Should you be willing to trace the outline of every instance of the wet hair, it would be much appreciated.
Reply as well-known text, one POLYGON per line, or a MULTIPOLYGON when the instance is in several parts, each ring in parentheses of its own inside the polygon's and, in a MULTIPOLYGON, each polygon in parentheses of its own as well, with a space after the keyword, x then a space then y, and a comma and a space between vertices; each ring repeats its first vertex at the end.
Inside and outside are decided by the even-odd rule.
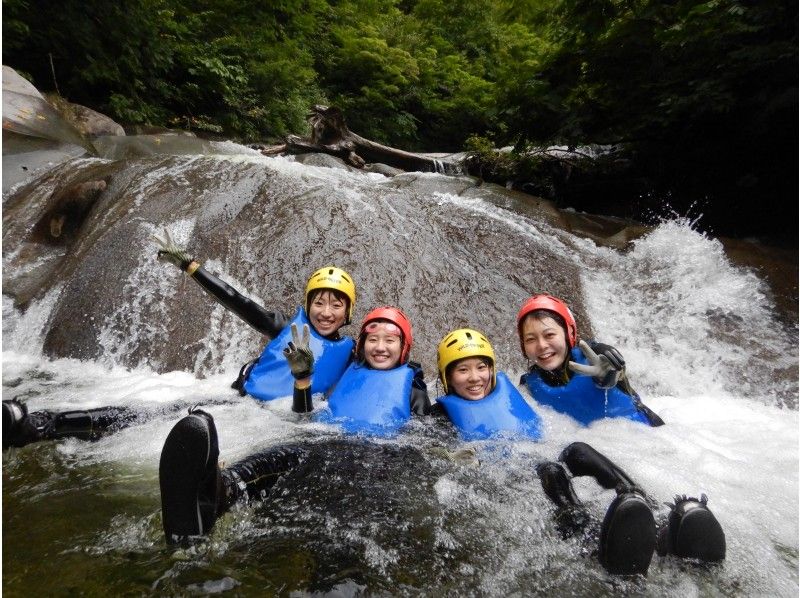
POLYGON ((553 311, 544 309, 537 309, 527 314, 520 323, 520 335, 521 335, 523 323, 530 318, 541 321, 547 318, 553 319, 563 330, 565 335, 565 339, 569 338, 567 326, 565 321, 561 315, 553 311))

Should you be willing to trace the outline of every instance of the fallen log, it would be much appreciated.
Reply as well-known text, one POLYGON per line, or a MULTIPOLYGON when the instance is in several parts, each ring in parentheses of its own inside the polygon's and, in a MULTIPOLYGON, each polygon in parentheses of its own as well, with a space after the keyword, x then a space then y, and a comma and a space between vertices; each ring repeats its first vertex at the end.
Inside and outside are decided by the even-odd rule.
POLYGON ((311 127, 311 137, 307 139, 294 135, 287 136, 284 144, 260 148, 261 153, 265 155, 274 155, 284 153, 294 154, 315 152, 333 155, 342 159, 348 164, 357 168, 363 168, 366 163, 381 163, 408 171, 437 172, 448 174, 455 174, 461 172, 458 164, 386 146, 364 138, 349 130, 340 109, 316 104, 308 116, 308 120, 311 127))

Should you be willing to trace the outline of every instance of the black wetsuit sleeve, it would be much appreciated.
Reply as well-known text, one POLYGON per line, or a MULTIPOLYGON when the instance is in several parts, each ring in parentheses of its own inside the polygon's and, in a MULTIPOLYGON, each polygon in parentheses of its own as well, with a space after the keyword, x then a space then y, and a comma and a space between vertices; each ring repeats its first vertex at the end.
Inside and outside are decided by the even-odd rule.
POLYGON ((299 413, 306 413, 313 410, 313 404, 311 388, 310 386, 301 390, 294 385, 292 411, 299 413))
POLYGON ((617 385, 617 388, 629 396, 630 396, 637 410, 646 417, 650 426, 657 427, 664 425, 665 423, 662 418, 643 403, 639 395, 632 388, 626 376, 624 376, 617 385))
POLYGON ((411 413, 418 416, 426 416, 430 414, 431 409, 431 405, 426 383, 424 380, 424 375, 422 370, 416 370, 414 378, 412 382, 411 399, 411 413))
MULTIPOLYGON (((300 389, 294 386, 293 395, 293 401, 292 410, 297 413, 305 413, 313 411, 312 391, 311 386, 304 389, 300 389)), ((325 393, 325 400, 328 397, 335 387, 334 385, 325 393)), ((354 356, 352 353, 348 361, 348 365, 353 361, 354 356)))
POLYGON ((218 301, 226 308, 234 313, 248 324, 261 333, 273 338, 288 324, 290 319, 286 315, 276 312, 270 312, 243 295, 233 287, 207 271, 201 265, 190 275, 201 287, 218 301))

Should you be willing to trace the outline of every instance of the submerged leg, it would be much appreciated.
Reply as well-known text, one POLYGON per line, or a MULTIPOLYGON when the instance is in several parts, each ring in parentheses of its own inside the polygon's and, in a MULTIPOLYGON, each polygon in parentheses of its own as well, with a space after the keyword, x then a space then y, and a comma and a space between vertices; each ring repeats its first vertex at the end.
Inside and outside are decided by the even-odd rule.
POLYGON ((250 456, 221 471, 224 493, 224 510, 228 509, 239 500, 260 500, 264 498, 280 477, 292 470, 305 458, 306 452, 302 447, 295 445, 272 448, 250 456))
POLYGON ((40 411, 28 413, 27 405, 15 399, 3 401, 3 449, 10 446, 21 447, 34 442, 64 437, 75 437, 86 440, 95 440, 107 432, 124 428, 136 419, 136 414, 128 409, 119 407, 106 407, 87 410, 80 410, 55 413, 48 411, 40 411))
POLYGON ((87 440, 96 440, 108 432, 117 431, 128 426, 139 418, 136 413, 127 408, 121 407, 104 407, 89 410, 71 411, 54 414, 52 438, 75 437, 87 440))
POLYGON ((658 555, 663 556, 670 554, 685 558, 695 559, 707 563, 715 563, 724 560, 726 555, 726 541, 724 531, 712 512, 707 507, 708 497, 702 493, 700 500, 690 497, 676 495, 674 505, 670 505, 671 509, 666 526, 661 529, 658 536, 658 555))
POLYGON ((167 542, 171 544, 182 542, 188 538, 208 534, 218 518, 240 500, 262 499, 281 476, 296 467, 305 456, 305 450, 298 446, 277 447, 252 455, 228 468, 220 469, 218 463, 219 453, 217 431, 211 415, 199 409, 194 409, 174 426, 166 440, 161 455, 159 477, 161 492, 163 525, 167 542))
POLYGON ((559 507, 576 506, 581 506, 582 504, 575 493, 571 481, 568 477, 562 465, 554 462, 545 462, 537 465, 536 470, 541 482, 543 488, 549 499, 559 507))
POLYGON ((591 520, 584 506, 575 493, 571 481, 561 464, 553 462, 545 462, 537 465, 536 470, 545 493, 548 497, 558 508, 556 512, 556 521, 559 531, 564 538, 570 537, 579 532, 583 532, 591 520))
POLYGON ((621 485, 629 490, 636 486, 632 479, 620 468, 609 459, 584 442, 575 442, 566 447, 559 456, 559 460, 564 462, 574 476, 578 477, 587 475, 594 477, 601 486, 607 489, 616 489, 621 485))
POLYGON ((624 491, 616 497, 607 510, 601 529, 598 558, 601 564, 609 573, 625 575, 646 574, 653 555, 656 543, 656 530, 654 517, 650 508, 642 495, 636 492, 624 491))
POLYGON ((571 444, 562 451, 559 459, 565 462, 573 476, 592 476, 603 488, 616 490, 617 496, 608 508, 601 527, 598 551, 598 558, 603 567, 612 574, 630 575, 635 574, 646 574, 654 552, 656 541, 656 530, 654 516, 644 493, 638 489, 634 481, 617 465, 586 443, 578 442, 571 444))

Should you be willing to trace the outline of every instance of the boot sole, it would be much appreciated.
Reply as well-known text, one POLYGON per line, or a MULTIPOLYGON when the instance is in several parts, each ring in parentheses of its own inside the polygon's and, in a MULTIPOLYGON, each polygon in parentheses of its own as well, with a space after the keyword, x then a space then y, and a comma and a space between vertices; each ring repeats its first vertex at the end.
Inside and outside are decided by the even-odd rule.
POLYGON ((14 432, 17 432, 22 423, 27 416, 27 410, 15 400, 2 401, 2 417, 3 421, 2 436, 2 449, 4 450, 12 446, 24 446, 27 442, 19 442, 15 443, 14 440, 20 440, 14 438, 14 432))
POLYGON ((705 508, 698 508, 688 511, 682 518, 677 536, 676 554, 686 558, 694 558, 703 562, 712 563, 724 560, 726 553, 726 542, 724 533, 721 526, 713 514, 705 508))
POLYGON ((646 574, 656 545, 656 531, 654 517, 648 505, 640 496, 633 494, 624 494, 617 497, 610 506, 603 522, 600 540, 600 561, 609 573, 623 575, 646 574))
POLYGON ((193 536, 200 536, 208 533, 214 522, 214 513, 201 505, 201 488, 207 477, 210 465, 216 468, 218 453, 216 438, 216 430, 210 417, 197 414, 190 414, 178 422, 169 433, 161 453, 159 469, 163 527, 168 544, 174 544, 193 536))

